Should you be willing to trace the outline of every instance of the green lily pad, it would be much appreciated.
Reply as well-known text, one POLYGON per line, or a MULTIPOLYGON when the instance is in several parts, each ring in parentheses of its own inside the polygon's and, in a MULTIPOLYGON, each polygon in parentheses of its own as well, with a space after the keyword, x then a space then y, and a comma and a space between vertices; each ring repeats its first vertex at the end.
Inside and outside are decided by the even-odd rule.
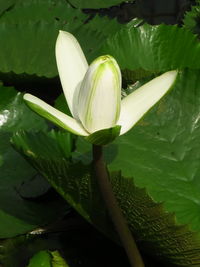
POLYGON ((4 87, 0 84, 0 168, 0 238, 12 237, 32 230, 47 223, 51 222, 59 216, 62 216, 67 210, 67 205, 60 199, 56 197, 53 198, 40 203, 33 200, 49 190, 49 185, 43 181, 43 177, 38 177, 37 184, 40 188, 38 189, 34 186, 31 191, 30 185, 32 186, 31 182, 37 174, 36 170, 33 169, 13 148, 10 143, 10 138, 14 131, 21 129, 32 130, 46 130, 47 126, 44 120, 37 116, 27 108, 23 101, 21 93, 17 93, 14 88, 8 87, 4 87), (40 184, 43 188, 43 192, 41 192, 40 184), (23 188, 25 183, 27 188, 23 188))
POLYGON ((37 253, 31 258, 31 259, 27 267, 50 267, 52 266, 51 261, 51 256, 49 252, 47 251, 41 251, 37 253))
POLYGON ((19 0, 12 0, 12 2, 16 2, 13 8, 12 9, 7 11, 1 18, 1 22, 3 22, 9 24, 24 24, 32 21, 37 22, 42 20, 48 22, 53 22, 54 20, 59 21, 64 24, 65 23, 66 15, 65 13, 67 8, 69 8, 68 4, 63 0, 56 0, 58 1, 50 0, 31 0, 27 1, 19 0))
POLYGON ((70 111, 65 97, 63 93, 56 99, 54 107, 57 109, 70 116, 72 116, 70 111))
POLYGON ((43 250, 35 254, 31 259, 27 267, 69 267, 69 266, 61 256, 59 252, 57 251, 47 251, 43 250))
MULTIPOLYGON (((140 246, 156 257, 162 260, 169 266, 198 266, 200 262, 200 229, 199 225, 200 215, 200 196, 199 192, 200 184, 199 176, 200 172, 199 160, 200 156, 199 138, 200 134, 199 116, 200 112, 200 71, 187 70, 182 72, 176 82, 174 89, 161 101, 130 131, 105 148, 105 156, 110 174, 110 180, 119 203, 140 246)), ((42 155, 42 148, 40 155, 37 151, 37 157, 31 156, 38 148, 37 142, 40 138, 40 134, 31 135, 26 132, 14 137, 15 145, 25 156, 48 180, 65 199, 84 217, 102 231, 116 240, 115 233, 109 220, 91 169, 91 146, 83 139, 79 138, 76 151, 73 157, 73 163, 65 159, 61 161, 62 155, 57 153, 53 156, 42 155), (26 153, 26 145, 32 153, 26 153)), ((50 147, 52 141, 44 139, 40 146, 50 147)))
POLYGON ((1 37, 0 48, 0 76, 2 80, 8 81, 11 74, 20 75, 22 79, 33 79, 33 75, 40 77, 53 78, 58 75, 55 58, 55 45, 59 30, 63 30, 68 31, 75 35, 79 41, 89 61, 90 61, 95 57, 95 53, 107 36, 119 30, 124 25, 120 25, 116 20, 112 20, 104 17, 96 17, 92 19, 89 19, 89 15, 84 14, 81 10, 72 8, 65 0, 60 0, 56 1, 52 0, 32 0, 28 1, 20 1, 10 10, 3 14, 0 18, 0 33, 1 37), (101 31, 103 27, 105 31, 101 31))
POLYGON ((14 5, 15 5, 18 0, 11 0, 3 1, 5 0, 0 0, 0 15, 3 15, 1 14, 7 11, 5 10, 7 10, 13 6, 14 5))
POLYGON ((52 267, 69 267, 69 266, 66 262, 62 257, 58 251, 54 251, 50 252, 50 253, 52 257, 52 267))
POLYGON ((120 168, 125 176, 132 176, 137 186, 147 188, 148 192, 156 202, 164 202, 164 206, 167 211, 175 213, 178 224, 188 224, 191 230, 200 232, 200 193, 199 195, 200 181, 199 179, 200 171, 199 157, 200 159, 199 141, 200 129, 199 125, 200 103, 200 90, 199 75, 200 71, 187 71, 183 71, 176 83, 175 88, 149 113, 144 118, 140 123, 127 134, 118 139, 113 145, 117 145, 119 149, 113 160, 109 165, 111 170, 115 170, 120 168))
MULTIPOLYGON (((175 215, 176 224, 181 225, 186 225, 191 232, 200 233, 200 215, 199 211, 200 207, 200 198, 199 191, 200 183, 199 179, 200 169, 199 160, 200 156, 199 151, 199 123, 200 105, 199 71, 188 71, 183 72, 176 83, 176 87, 150 112, 146 115, 142 121, 127 134, 118 138, 113 144, 107 147, 106 152, 106 159, 110 171, 121 170, 124 177, 134 177, 134 182, 137 187, 142 188, 146 188, 148 194, 155 203, 163 203, 164 210, 175 215)), ((199 240, 195 247, 185 243, 184 251, 191 250, 182 255, 180 255, 183 248, 174 245, 174 249, 168 250, 165 246, 168 242, 172 245, 166 237, 162 236, 159 221, 155 228, 154 235, 149 228, 148 236, 145 232, 145 238, 150 235, 158 248, 165 247, 163 254, 173 262, 177 264, 183 264, 184 254, 187 255, 184 266, 191 266, 196 262, 200 265, 200 256, 199 258, 200 245, 199 240), (180 262, 177 259, 179 256, 180 262)), ((91 156, 89 147, 82 140, 78 147, 78 159, 84 162, 90 162, 91 156)), ((154 220, 150 215, 149 221, 154 220)), ((155 254, 159 254, 159 252, 154 251, 155 254)), ((140 229, 139 234, 143 235, 140 229)), ((145 226, 149 222, 145 221, 145 226)))
POLYGON ((198 39, 200 35, 199 21, 200 17, 200 1, 198 0, 196 2, 196 5, 192 6, 190 11, 186 12, 186 13, 183 20, 184 26, 184 27, 188 29, 193 33, 198 35, 198 39))
POLYGON ((121 69, 136 70, 144 70, 154 72, 166 71, 174 69, 191 68, 197 69, 200 68, 200 47, 198 38, 188 30, 177 26, 165 25, 152 26, 147 24, 138 27, 134 27, 131 23, 128 26, 109 37, 106 40, 99 51, 99 55, 107 53, 113 56, 119 64, 121 69))
POLYGON ((124 0, 108 0, 110 1, 104 0, 94 0, 96 1, 90 0, 70 0, 69 2, 74 6, 81 9, 85 8, 94 9, 107 8, 113 6, 118 5, 126 1, 124 0))

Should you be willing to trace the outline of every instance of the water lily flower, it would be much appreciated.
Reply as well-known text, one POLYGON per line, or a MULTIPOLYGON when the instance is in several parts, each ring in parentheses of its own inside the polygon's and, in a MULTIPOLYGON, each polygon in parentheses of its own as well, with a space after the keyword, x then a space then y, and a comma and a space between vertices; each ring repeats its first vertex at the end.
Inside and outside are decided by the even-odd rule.
POLYGON ((92 143, 101 145, 109 142, 118 136, 123 134, 130 130, 143 116, 146 112, 162 98, 170 88, 176 79, 177 71, 169 71, 152 80, 122 99, 121 98, 121 74, 120 69, 115 59, 111 56, 107 55, 101 56, 94 60, 89 67, 82 50, 78 42, 74 36, 68 32, 60 31, 56 43, 56 59, 59 74, 65 97, 72 116, 67 115, 46 103, 40 99, 30 94, 25 94, 24 99, 29 107, 33 109, 35 112, 56 124, 66 130, 78 135, 83 136, 92 143))

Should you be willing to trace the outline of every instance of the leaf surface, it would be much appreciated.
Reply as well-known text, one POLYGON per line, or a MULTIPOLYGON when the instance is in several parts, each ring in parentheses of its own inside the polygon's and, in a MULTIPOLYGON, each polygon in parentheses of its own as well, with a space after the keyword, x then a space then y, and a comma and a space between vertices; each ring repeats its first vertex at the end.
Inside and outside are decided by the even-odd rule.
POLYGON ((123 3, 126 0, 108 0, 110 1, 104 0, 94 0, 96 1, 90 0, 70 0, 69 2, 74 6, 81 9, 85 8, 94 9, 106 8, 123 3))
POLYGON ((44 250, 37 252, 31 259, 27 267, 69 267, 69 266, 61 256, 59 252, 57 251, 47 251, 44 250))
POLYGON ((24 76, 29 76, 34 75, 42 77, 52 78, 58 76, 55 58, 55 46, 56 40, 59 30, 64 30, 74 34, 80 43, 85 54, 88 60, 91 61, 96 55, 95 53, 107 36, 115 32, 122 27, 117 21, 102 17, 96 17, 90 20, 88 15, 84 14, 81 10, 72 8, 65 0, 60 0, 56 1, 50 0, 31 0, 29 1, 20 1, 10 10, 2 15, 0 19, 0 33, 1 37, 0 48, 0 75, 6 79, 6 75, 13 73, 20 75, 24 78, 24 76), (103 27, 105 31, 101 31, 103 27))
POLYGON ((44 182, 42 177, 38 176, 36 171, 14 150, 10 143, 10 138, 14 131, 21 129, 32 130, 46 130, 47 127, 43 119, 41 119, 28 109, 23 102, 21 93, 17 93, 13 88, 0 86, 0 238, 12 237, 30 231, 39 226, 47 223, 64 214, 67 207, 60 199, 54 198, 43 203, 35 202, 34 198, 42 195, 49 190, 49 185, 44 182), (32 185, 37 175, 37 188, 32 185), (30 189, 31 184, 33 187, 30 189), (43 189, 41 190, 40 185, 43 189), (37 190, 38 185, 39 189, 37 190))
POLYGON ((15 5, 18 0, 11 0, 3 1, 5 0, 0 0, 0 15, 3 15, 1 14, 7 11, 5 10, 7 10, 13 6, 15 5))
MULTIPOLYGON (((199 174, 200 176, 199 153, 199 124, 200 104, 199 71, 191 71, 187 70, 182 72, 179 76, 173 89, 148 113, 143 118, 135 127, 126 134, 117 139, 110 146, 106 147, 106 160, 111 171, 121 170, 126 177, 133 177, 137 186, 147 188, 150 195, 157 202, 163 202, 166 209, 171 212, 175 212, 179 224, 189 224, 192 230, 196 231, 200 231, 200 217, 198 212, 200 200, 199 189, 200 185, 199 174)), ((78 159, 88 163, 91 160, 88 152, 90 149, 86 142, 79 141, 77 152, 78 159)))
POLYGON ((49 252, 47 251, 40 251, 34 255, 31 259, 27 267, 50 267, 52 266, 51 261, 51 256, 49 252))
POLYGON ((200 13, 200 1, 196 1, 196 5, 194 5, 192 6, 190 11, 186 12, 183 21, 184 27, 188 29, 193 33, 198 35, 198 39, 200 35, 199 23, 200 13))
POLYGON ((171 70, 175 69, 190 68, 198 69, 200 66, 200 43, 196 36, 186 29, 180 28, 176 26, 163 25, 153 26, 146 24, 139 27, 133 27, 131 23, 127 28, 122 29, 115 34, 107 38, 107 39, 99 51, 99 55, 106 53, 111 55, 116 59, 119 64, 121 69, 136 70, 142 69, 148 71, 157 72, 171 70))
MULTIPOLYGON (((200 225, 199 220, 200 196, 199 192, 200 184, 199 176, 200 172, 199 160, 200 156, 199 138, 200 122, 199 118, 200 110, 200 72, 187 70, 180 74, 173 90, 161 101, 130 131, 105 148, 105 155, 110 173, 110 178, 114 191, 132 230, 143 248, 153 255, 167 262, 168 266, 191 266, 200 264, 200 225)), ((24 149, 24 141, 31 151, 35 151, 35 141, 39 135, 31 136, 25 133, 14 138, 15 144, 56 189, 80 214, 102 231, 116 239, 96 184, 90 164, 91 160, 91 146, 80 138, 73 158, 74 164, 66 160, 60 161, 61 155, 55 153, 53 158, 41 155, 37 159, 26 153, 24 149)), ((43 143, 44 147, 50 146, 48 139, 43 143)))

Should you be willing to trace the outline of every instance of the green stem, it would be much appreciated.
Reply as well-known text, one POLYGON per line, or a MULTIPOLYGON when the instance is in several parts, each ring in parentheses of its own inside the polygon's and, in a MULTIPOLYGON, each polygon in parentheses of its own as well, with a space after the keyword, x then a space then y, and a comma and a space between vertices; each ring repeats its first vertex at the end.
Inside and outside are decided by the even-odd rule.
POLYGON ((102 195, 111 218, 119 235, 121 241, 127 254, 130 263, 132 267, 144 267, 144 264, 134 239, 129 229, 126 221, 118 204, 114 194, 110 183, 108 177, 108 173, 104 162, 103 155, 103 150, 102 146, 93 145, 93 162, 96 174, 96 178, 97 178, 102 195))

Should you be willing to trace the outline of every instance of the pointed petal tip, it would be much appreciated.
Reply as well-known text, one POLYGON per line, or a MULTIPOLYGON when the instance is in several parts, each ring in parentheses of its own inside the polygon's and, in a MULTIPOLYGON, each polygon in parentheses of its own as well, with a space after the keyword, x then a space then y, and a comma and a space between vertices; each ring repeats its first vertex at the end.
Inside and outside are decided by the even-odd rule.
POLYGON ((28 101, 29 100, 33 99, 36 97, 34 95, 27 93, 26 92, 23 96, 23 99, 28 101))
POLYGON ((178 74, 178 70, 173 70, 169 71, 165 73, 161 74, 167 76, 168 75, 172 77, 172 78, 176 78, 177 74, 178 74))
POLYGON ((76 39, 73 34, 72 34, 69 32, 61 30, 59 30, 58 38, 59 37, 63 37, 64 35, 66 39, 66 37, 72 38, 76 40, 76 39))
POLYGON ((34 111, 41 116, 51 121, 55 124, 64 129, 74 134, 82 136, 88 136, 89 134, 83 127, 80 123, 73 118, 51 106, 42 100, 30 94, 24 94, 24 99, 27 105, 34 111))
POLYGON ((24 100, 29 94, 27 93, 26 93, 23 95, 24 100))

